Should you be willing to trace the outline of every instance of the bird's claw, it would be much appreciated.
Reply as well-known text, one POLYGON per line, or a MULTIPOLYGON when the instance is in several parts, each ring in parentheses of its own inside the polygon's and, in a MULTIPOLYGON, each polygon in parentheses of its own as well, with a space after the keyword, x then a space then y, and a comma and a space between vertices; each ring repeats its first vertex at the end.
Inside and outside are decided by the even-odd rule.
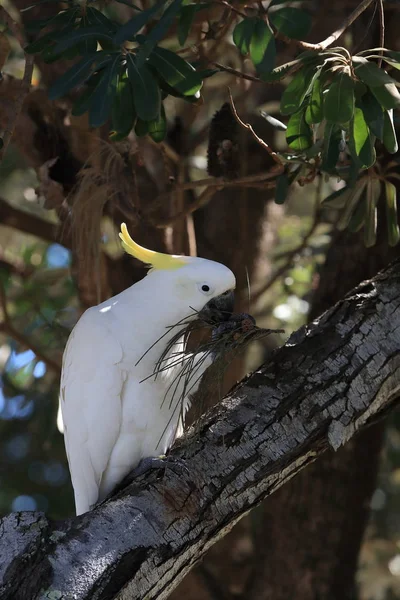
POLYGON ((183 469, 188 470, 183 461, 179 459, 176 459, 165 455, 161 455, 157 457, 147 457, 142 459, 139 463, 124 479, 122 483, 126 485, 147 472, 151 470, 170 468, 175 471, 182 472, 183 469))

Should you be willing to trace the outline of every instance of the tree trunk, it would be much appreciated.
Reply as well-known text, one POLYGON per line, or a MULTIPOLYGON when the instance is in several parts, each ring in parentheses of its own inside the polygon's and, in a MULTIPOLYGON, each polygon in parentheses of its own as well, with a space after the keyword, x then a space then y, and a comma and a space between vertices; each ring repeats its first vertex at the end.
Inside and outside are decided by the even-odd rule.
MULTIPOLYGON (((356 597, 356 574, 359 550, 368 520, 370 500, 375 487, 385 423, 379 423, 358 436, 336 453, 328 452, 265 503, 262 514, 262 529, 276 541, 273 545, 265 544, 260 540, 256 550, 264 559, 258 561, 258 577, 254 577, 246 598, 268 599, 273 595, 274 600, 286 600, 291 597, 300 600, 314 600, 319 597, 328 600, 350 600, 356 597)), ((387 248, 384 238, 375 248, 366 249, 361 238, 353 234, 343 233, 334 238, 321 274, 310 315, 311 320, 344 295, 361 280, 370 278, 393 257, 394 251, 387 248)))

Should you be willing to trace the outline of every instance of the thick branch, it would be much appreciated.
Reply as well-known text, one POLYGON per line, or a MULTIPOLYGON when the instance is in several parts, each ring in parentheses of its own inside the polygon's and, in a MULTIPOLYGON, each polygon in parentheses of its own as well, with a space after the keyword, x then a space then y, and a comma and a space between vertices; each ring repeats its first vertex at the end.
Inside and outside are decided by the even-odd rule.
POLYGON ((38 513, 17 513, 6 517, 0 525, 0 575, 2 600, 31 600, 49 598, 88 600, 164 599, 208 549, 251 509, 282 485, 329 447, 338 448, 361 428, 374 421, 397 402, 400 394, 400 265, 399 261, 370 281, 363 284, 321 317, 292 335, 284 347, 275 352, 268 363, 235 388, 229 396, 209 413, 172 451, 171 456, 184 464, 179 469, 172 463, 165 473, 155 470, 141 477, 91 512, 63 523, 52 523, 38 513))
POLYGON ((66 247, 70 247, 70 243, 66 236, 59 235, 58 226, 42 219, 34 215, 14 207, 4 199, 0 197, 0 220, 1 224, 15 228, 22 232, 35 236, 51 243, 60 243, 66 247))

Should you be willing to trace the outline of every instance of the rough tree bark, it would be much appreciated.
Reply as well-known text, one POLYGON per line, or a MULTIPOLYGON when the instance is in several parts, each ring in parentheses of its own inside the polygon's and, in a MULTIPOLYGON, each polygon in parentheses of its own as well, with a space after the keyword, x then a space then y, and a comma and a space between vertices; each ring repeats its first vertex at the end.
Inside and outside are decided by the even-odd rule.
MULTIPOLYGON (((270 598, 272 593, 274 600, 285 600, 292 597, 302 600, 312 600, 317 597, 326 600, 348 600, 356 597, 356 578, 359 550, 368 521, 370 500, 374 490, 380 459, 385 423, 380 423, 357 436, 338 452, 328 452, 265 503, 260 522, 260 529, 268 531, 275 541, 273 545, 266 545, 260 537, 257 547, 258 561, 258 573, 254 573, 245 600, 270 598)), ((397 254, 397 249, 387 247, 385 231, 380 234, 377 247, 366 249, 361 236, 346 232, 335 235, 328 253, 311 311, 311 319, 340 298, 362 280, 371 277, 397 254)))
POLYGON ((291 336, 286 345, 274 353, 270 361, 239 385, 217 406, 173 449, 171 465, 164 474, 155 470, 147 473, 89 513, 62 523, 51 523, 41 513, 17 513, 9 515, 0 524, 0 596, 1 600, 52 599, 65 600, 164 599, 213 543, 228 532, 240 518, 330 447, 337 449, 357 432, 394 406, 400 395, 400 260, 372 280, 365 282, 318 319, 291 336))
MULTIPOLYGON (((370 513, 370 501, 375 488, 384 437, 385 423, 381 422, 355 437, 338 452, 328 452, 265 502, 258 511, 253 553, 254 561, 241 598, 248 600, 286 600, 291 597, 300 600, 354 600, 357 596, 357 568, 360 549, 370 513), (265 542, 266 533, 273 539, 273 543, 265 542)), ((362 280, 372 277, 398 255, 399 250, 388 246, 383 214, 380 214, 381 229, 376 246, 366 249, 361 234, 345 232, 334 235, 325 264, 321 270, 318 287, 313 297, 310 318, 313 318, 328 308, 362 280)), ((357 51, 373 46, 379 38, 379 22, 376 18, 371 22, 374 12, 371 6, 354 24, 352 30, 357 51)), ((316 29, 322 38, 339 23, 332 23, 332 16, 351 10, 359 2, 347 1, 333 3, 328 0, 320 0, 319 9, 323 16, 316 29)), ((387 47, 398 49, 398 35, 391 27, 396 21, 395 7, 385 3, 386 24, 385 43, 387 47)))

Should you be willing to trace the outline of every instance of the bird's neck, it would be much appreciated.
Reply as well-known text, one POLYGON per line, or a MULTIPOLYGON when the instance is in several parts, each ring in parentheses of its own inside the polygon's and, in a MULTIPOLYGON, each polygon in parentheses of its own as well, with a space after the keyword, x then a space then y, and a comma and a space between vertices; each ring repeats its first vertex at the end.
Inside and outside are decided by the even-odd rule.
MULTIPOLYGON (((186 321, 192 320, 194 316, 190 308, 183 310, 179 303, 174 299, 173 295, 158 289, 156 285, 149 285, 149 278, 145 278, 121 293, 96 307, 100 314, 106 318, 118 322, 118 330, 124 347, 124 351, 129 353, 129 358, 134 364, 138 363, 138 368, 145 373, 151 372, 165 349, 179 331, 184 329, 186 321)), ((180 351, 184 350, 182 339, 178 341, 180 351)), ((175 346, 169 354, 178 350, 175 346)))

